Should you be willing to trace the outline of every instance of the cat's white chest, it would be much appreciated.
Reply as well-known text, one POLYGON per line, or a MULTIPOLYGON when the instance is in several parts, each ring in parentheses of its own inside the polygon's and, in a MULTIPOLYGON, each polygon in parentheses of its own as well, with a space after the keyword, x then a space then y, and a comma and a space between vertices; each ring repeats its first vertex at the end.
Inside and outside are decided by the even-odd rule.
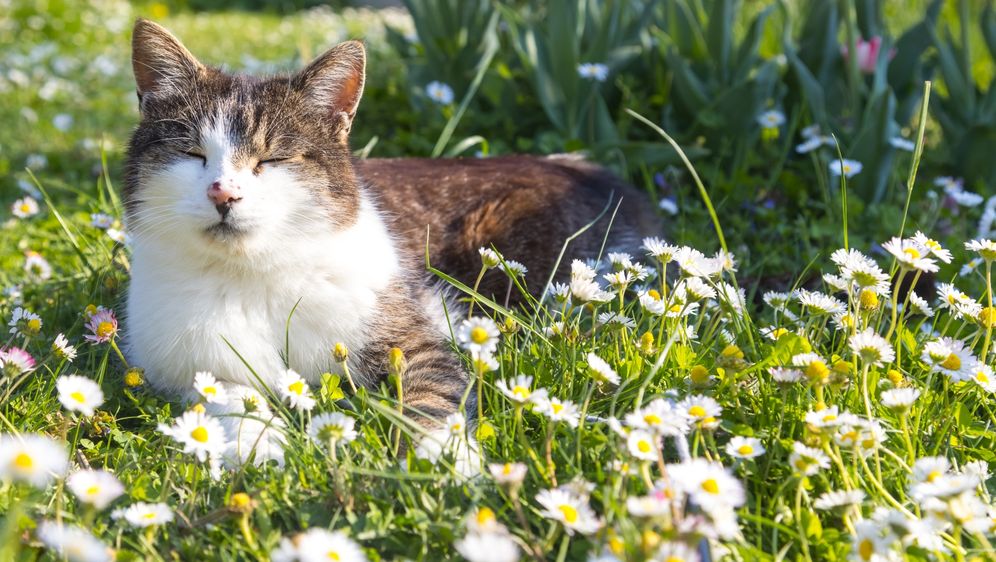
POLYGON ((377 313, 378 293, 394 280, 398 267, 393 247, 377 216, 362 217, 356 226, 334 235, 301 241, 282 256, 297 267, 236 269, 214 265, 210 260, 181 259, 161 244, 136 243, 125 326, 129 361, 145 369, 152 383, 160 389, 187 394, 196 371, 210 371, 220 380, 257 387, 260 382, 272 388, 288 365, 315 384, 320 374, 332 366, 331 349, 338 341, 357 351, 365 345, 369 320, 377 313))

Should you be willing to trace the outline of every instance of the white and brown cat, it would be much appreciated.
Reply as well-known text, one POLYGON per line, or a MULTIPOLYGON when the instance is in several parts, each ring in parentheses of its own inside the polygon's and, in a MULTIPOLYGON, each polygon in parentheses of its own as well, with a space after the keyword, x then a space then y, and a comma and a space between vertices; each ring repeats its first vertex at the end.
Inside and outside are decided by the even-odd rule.
MULTIPOLYGON (((142 116, 128 147, 125 188, 126 222, 132 236, 133 258, 125 328, 128 358, 145 369, 149 382, 163 393, 182 399, 192 398, 192 380, 196 371, 210 371, 239 395, 251 394, 260 382, 272 388, 287 365, 316 386, 321 373, 335 369, 330 351, 337 341, 349 347, 349 367, 358 384, 375 387, 386 377, 389 348, 400 347, 409 363, 403 379, 406 412, 436 436, 441 419, 457 410, 470 380, 445 331, 440 298, 422 267, 427 231, 432 265, 469 282, 481 268, 477 248, 491 245, 527 266, 535 286, 547 278, 565 239, 596 217, 613 196, 623 202, 609 237, 610 249, 634 249, 643 235, 654 233, 656 220, 643 194, 601 169, 574 158, 512 156, 489 159, 354 159, 347 138, 363 91, 366 52, 359 41, 339 44, 295 75, 262 77, 228 73, 201 63, 167 30, 146 20, 136 22, 133 37, 133 64, 142 116), (296 305, 289 327, 290 351, 285 350, 287 320, 296 305)), ((231 437, 238 435, 238 457, 282 460, 282 431, 260 419, 224 418, 231 437)), ((608 225, 606 218, 570 246, 571 255, 596 256, 608 225)), ((503 287, 496 273, 484 281, 484 292, 503 287)), ((215 414, 244 414, 240 403, 215 414)), ((467 414, 475 412, 472 392, 467 414)), ((473 454, 463 459, 472 470, 473 454)))

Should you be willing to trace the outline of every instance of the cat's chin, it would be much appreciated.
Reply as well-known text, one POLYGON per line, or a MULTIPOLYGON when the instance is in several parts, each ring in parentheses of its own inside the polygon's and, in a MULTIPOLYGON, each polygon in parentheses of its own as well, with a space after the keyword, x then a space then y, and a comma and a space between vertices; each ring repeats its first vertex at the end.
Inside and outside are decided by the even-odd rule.
POLYGON ((205 236, 212 240, 225 243, 238 242, 242 242, 251 234, 251 230, 248 226, 228 221, 220 221, 206 228, 204 231, 205 236))

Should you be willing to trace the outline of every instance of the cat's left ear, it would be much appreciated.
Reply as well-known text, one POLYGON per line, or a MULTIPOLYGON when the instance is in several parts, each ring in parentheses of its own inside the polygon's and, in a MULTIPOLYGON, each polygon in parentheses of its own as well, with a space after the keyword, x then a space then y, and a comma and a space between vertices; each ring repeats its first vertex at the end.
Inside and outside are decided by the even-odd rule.
POLYGON ((344 141, 347 135, 361 98, 364 84, 366 55, 364 45, 358 41, 347 41, 334 47, 319 57, 292 79, 292 86, 302 92, 309 101, 317 106, 335 121, 337 132, 344 141))

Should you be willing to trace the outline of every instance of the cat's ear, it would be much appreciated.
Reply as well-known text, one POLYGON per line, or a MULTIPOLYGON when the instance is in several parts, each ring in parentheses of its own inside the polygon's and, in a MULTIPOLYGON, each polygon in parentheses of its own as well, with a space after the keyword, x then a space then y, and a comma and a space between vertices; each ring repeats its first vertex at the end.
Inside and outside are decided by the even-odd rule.
POLYGON ((139 99, 147 93, 177 90, 183 90, 206 69, 182 44, 179 40, 163 27, 146 19, 138 19, 135 24, 132 39, 132 62, 139 99))
POLYGON ((334 47, 316 59, 292 79, 292 86, 302 92, 308 100, 336 121, 336 126, 343 137, 348 132, 362 95, 365 77, 366 52, 363 44, 358 41, 347 41, 334 47))

